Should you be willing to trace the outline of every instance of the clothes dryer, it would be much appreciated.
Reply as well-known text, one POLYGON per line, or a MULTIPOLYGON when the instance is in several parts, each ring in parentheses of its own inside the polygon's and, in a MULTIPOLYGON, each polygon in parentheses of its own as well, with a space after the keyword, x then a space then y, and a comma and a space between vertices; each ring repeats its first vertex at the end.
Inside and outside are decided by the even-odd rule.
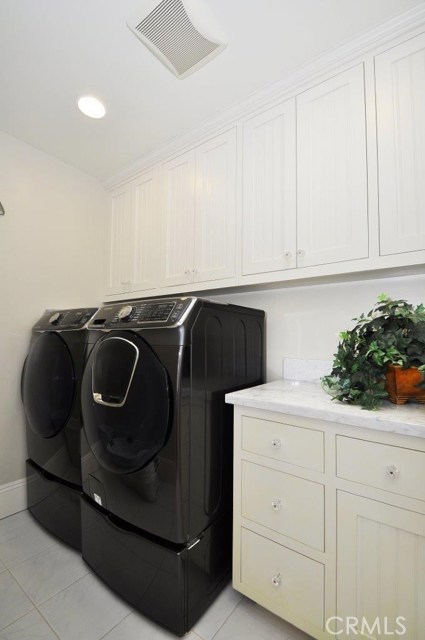
POLYGON ((101 327, 105 334, 96 344, 88 359, 82 383, 82 473, 83 477, 82 530, 83 558, 101 578, 131 604, 164 626, 181 635, 191 628, 229 578, 231 564, 232 477, 232 408, 224 402, 224 393, 263 382, 264 369, 264 312, 191 297, 178 297, 107 305, 96 314, 88 326, 94 330, 101 327))
POLYGON ((39 522, 55 535, 76 548, 81 550, 81 528, 80 505, 81 480, 80 445, 81 415, 80 392, 84 364, 96 335, 85 328, 97 308, 81 308, 68 310, 47 310, 33 328, 29 352, 24 364, 21 386, 26 423, 28 458, 26 465, 27 473, 27 491, 28 509, 39 522))

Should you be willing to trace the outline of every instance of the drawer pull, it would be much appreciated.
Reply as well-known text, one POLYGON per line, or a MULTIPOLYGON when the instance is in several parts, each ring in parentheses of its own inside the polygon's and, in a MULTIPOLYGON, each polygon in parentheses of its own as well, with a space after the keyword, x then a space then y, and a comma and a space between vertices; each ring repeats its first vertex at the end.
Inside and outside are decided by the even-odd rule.
POLYGON ((282 500, 279 498, 275 498, 273 499, 272 500, 271 505, 274 511, 277 512, 281 510, 282 504, 282 500))
POLYGON ((278 587, 281 585, 282 578, 280 573, 277 573, 277 574, 273 576, 271 581, 272 581, 273 586, 278 587))
POLYGON ((279 438, 274 438, 271 443, 273 448, 276 450, 280 449, 281 447, 281 439, 279 438))
POLYGON ((400 470, 394 465, 389 465, 386 470, 387 477, 391 479, 395 479, 399 478, 400 472, 400 470))

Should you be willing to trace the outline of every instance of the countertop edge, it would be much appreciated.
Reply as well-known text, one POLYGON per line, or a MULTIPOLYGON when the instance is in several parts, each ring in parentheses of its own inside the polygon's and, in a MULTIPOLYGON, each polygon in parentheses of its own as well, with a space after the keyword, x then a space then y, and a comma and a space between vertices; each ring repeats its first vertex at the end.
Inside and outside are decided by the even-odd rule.
MULTIPOLYGON (((355 413, 350 415, 351 406, 336 402, 329 399, 329 408, 319 408, 307 405, 302 406, 283 400, 279 400, 256 397, 243 397, 249 390, 226 394, 225 399, 226 403, 249 408, 265 410, 299 417, 319 419, 325 422, 332 422, 344 425, 410 436, 425 439, 425 419, 423 424, 412 424, 394 416, 388 417, 387 410, 384 415, 379 410, 371 411, 363 410, 362 416, 355 413)), ((267 395, 267 385, 262 385, 262 389, 267 395)), ((298 392, 293 390, 294 398, 298 392)), ((359 411, 358 406, 354 410, 359 411)), ((394 406, 394 411, 398 410, 394 406)))

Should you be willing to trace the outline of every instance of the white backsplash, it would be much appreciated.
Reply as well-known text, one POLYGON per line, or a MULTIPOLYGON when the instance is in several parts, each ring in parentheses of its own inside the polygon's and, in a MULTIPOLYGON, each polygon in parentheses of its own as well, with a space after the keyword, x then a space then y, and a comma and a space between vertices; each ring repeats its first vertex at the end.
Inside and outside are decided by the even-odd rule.
POLYGON ((328 360, 309 359, 287 358, 283 358, 282 365, 282 378, 289 380, 315 382, 319 381, 322 376, 329 374, 332 368, 332 361, 328 360))

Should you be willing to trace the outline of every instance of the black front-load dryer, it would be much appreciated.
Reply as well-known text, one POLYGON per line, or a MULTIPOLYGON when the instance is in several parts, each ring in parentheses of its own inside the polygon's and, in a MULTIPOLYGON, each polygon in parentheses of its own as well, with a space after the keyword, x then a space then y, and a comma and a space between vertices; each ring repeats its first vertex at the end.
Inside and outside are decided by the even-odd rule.
POLYGON ((80 437, 81 423, 80 394, 82 374, 87 354, 96 336, 94 332, 88 332, 86 325, 97 309, 84 308, 80 309, 46 311, 33 328, 29 352, 25 361, 22 376, 22 396, 25 414, 28 456, 27 466, 27 493, 28 507, 33 516, 52 533, 76 548, 81 549, 80 499, 81 487, 80 437))
POLYGON ((88 358, 82 384, 82 465, 83 487, 82 512, 82 546, 84 559, 105 582, 135 607, 180 636, 191 628, 230 577, 231 561, 232 467, 232 408, 223 401, 226 392, 262 382, 264 367, 264 312, 190 297, 155 299, 108 305, 99 311, 88 326, 105 331, 88 358))

